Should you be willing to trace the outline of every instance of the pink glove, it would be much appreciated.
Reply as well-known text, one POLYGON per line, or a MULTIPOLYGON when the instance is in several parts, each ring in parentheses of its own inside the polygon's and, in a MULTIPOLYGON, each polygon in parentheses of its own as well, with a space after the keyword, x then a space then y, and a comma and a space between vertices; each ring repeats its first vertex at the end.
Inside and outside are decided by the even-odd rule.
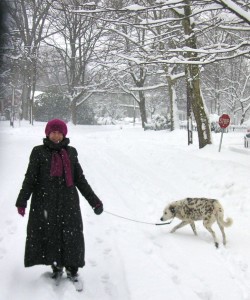
POLYGON ((25 208, 23 207, 17 207, 18 213, 22 216, 26 215, 25 214, 25 208))

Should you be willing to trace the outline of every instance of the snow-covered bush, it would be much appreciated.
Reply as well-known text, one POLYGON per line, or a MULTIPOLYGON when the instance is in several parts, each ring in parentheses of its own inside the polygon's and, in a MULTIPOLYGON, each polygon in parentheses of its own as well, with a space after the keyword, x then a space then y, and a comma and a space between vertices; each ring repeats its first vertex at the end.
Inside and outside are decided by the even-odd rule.
POLYGON ((145 124, 144 130, 165 130, 170 128, 170 122, 167 117, 166 117, 162 115, 154 115, 152 118, 152 123, 149 123, 145 124))

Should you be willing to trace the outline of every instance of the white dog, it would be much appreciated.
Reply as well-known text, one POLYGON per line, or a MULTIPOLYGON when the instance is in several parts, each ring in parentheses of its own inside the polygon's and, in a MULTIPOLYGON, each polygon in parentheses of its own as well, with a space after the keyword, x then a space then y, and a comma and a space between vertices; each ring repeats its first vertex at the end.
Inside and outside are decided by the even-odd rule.
POLYGON ((226 245, 226 238, 224 230, 224 227, 228 227, 232 225, 233 221, 230 217, 225 221, 223 220, 224 216, 223 208, 219 201, 214 199, 200 198, 186 198, 178 201, 171 202, 164 210, 162 218, 161 216, 161 221, 166 221, 170 219, 176 217, 183 221, 171 230, 171 233, 173 233, 178 229, 188 224, 190 224, 193 231, 196 236, 197 234, 194 221, 203 220, 203 224, 206 229, 212 234, 217 249, 219 245, 215 233, 211 227, 216 220, 222 233, 223 239, 223 244, 226 245))

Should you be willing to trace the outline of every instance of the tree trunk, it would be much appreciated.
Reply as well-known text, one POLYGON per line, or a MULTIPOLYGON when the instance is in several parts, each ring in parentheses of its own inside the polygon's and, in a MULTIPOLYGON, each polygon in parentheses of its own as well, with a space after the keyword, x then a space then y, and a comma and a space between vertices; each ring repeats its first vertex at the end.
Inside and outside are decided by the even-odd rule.
POLYGON ((167 76, 168 86, 168 90, 170 102, 170 131, 172 131, 179 128, 179 117, 177 103, 175 85, 175 81, 170 78, 170 76, 167 76))
POLYGON ((21 101, 22 105, 21 103, 22 112, 21 115, 21 119, 23 119, 28 120, 28 116, 29 114, 28 110, 29 104, 28 104, 30 97, 31 89, 30 85, 25 82, 27 82, 25 78, 28 78, 24 76, 25 77, 23 81, 24 83, 22 88, 21 101))
MULTIPOLYGON (((209 120, 206 111, 201 92, 200 81, 200 73, 199 66, 195 64, 187 64, 185 70, 187 78, 187 93, 190 97, 191 106, 197 126, 198 135, 199 143, 199 148, 202 148, 211 143, 211 134, 209 120)), ((191 5, 189 0, 184 0, 186 4, 184 8, 185 18, 183 21, 183 25, 185 33, 187 37, 186 41, 186 45, 188 48, 197 49, 197 45, 195 36, 193 28, 194 28, 194 23, 191 23, 190 17, 192 13, 191 9, 191 5)), ((187 51, 186 58, 188 60, 196 61, 198 60, 196 52, 187 51)))
POLYGON ((140 101, 138 104, 139 104, 140 113, 141 117, 142 127, 145 128, 145 124, 147 123, 147 118, 146 107, 146 103, 145 96, 143 92, 144 91, 139 91, 139 95, 140 101))
MULTIPOLYGON (((140 90, 139 91, 139 100, 140 101, 136 100, 137 101, 139 105, 142 127, 145 128, 145 124, 147 123, 147 118, 146 105, 146 101, 144 91, 140 90)), ((144 84, 146 77, 146 69, 142 66, 140 66, 139 70, 139 74, 138 78, 131 70, 131 73, 130 73, 136 85, 136 87, 141 88, 145 85, 144 84)), ((130 64, 129 62, 129 66, 133 66, 130 64)))
POLYGON ((186 86, 187 104, 187 123, 188 141, 188 145, 193 144, 193 130, 192 113, 192 95, 190 86, 189 79, 190 78, 188 65, 186 65, 185 68, 186 86))
POLYGON ((240 125, 244 125, 243 124, 245 120, 246 111, 245 111, 243 103, 241 103, 241 109, 242 113, 241 116, 240 125))
POLYGON ((31 65, 32 69, 31 73, 32 79, 32 91, 30 99, 30 124, 33 125, 34 123, 34 107, 35 93, 36 89, 37 73, 37 56, 36 47, 32 52, 32 61, 31 59, 32 67, 31 65))
POLYGON ((78 124, 77 123, 77 114, 76 116, 77 112, 76 99, 74 99, 71 103, 71 120, 74 125, 78 124))

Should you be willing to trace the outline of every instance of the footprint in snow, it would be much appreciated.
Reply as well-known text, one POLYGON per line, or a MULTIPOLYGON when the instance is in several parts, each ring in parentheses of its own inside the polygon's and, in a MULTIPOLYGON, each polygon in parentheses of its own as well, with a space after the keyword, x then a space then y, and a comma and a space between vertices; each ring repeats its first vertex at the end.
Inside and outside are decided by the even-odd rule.
POLYGON ((173 282, 177 285, 179 285, 181 282, 180 278, 176 275, 172 275, 171 279, 172 279, 173 282))
POLYGON ((153 254, 153 247, 151 246, 146 246, 143 251, 144 251, 144 253, 148 255, 153 254))
POLYGON ((111 296, 112 296, 112 289, 113 291, 112 283, 110 281, 110 276, 108 274, 104 274, 101 278, 102 282, 105 286, 104 288, 106 293, 111 296))
POLYGON ((14 226, 9 227, 8 229, 8 233, 11 234, 15 234, 17 227, 13 225, 14 226))
POLYGON ((109 253, 113 250, 112 249, 108 248, 106 248, 103 253, 106 255, 111 254, 109 253))
POLYGON ((6 250, 4 248, 0 248, 0 259, 3 259, 5 254, 6 254, 6 250))
POLYGON ((110 277, 108 274, 104 274, 101 278, 102 278, 102 282, 105 283, 107 283, 109 281, 110 277))
POLYGON ((96 238, 96 241, 99 243, 103 243, 103 240, 99 238, 96 238))
POLYGON ((87 223, 91 225, 94 225, 94 222, 93 221, 89 221, 88 219, 87 223))
POLYGON ((108 235, 111 233, 112 229, 107 229, 106 232, 107 236, 108 235))
POLYGON ((92 260, 89 260, 89 262, 92 267, 96 267, 97 265, 96 261, 92 260))
POLYGON ((176 270, 180 269, 179 268, 176 264, 170 263, 168 263, 168 266, 173 269, 176 270))
POLYGON ((9 234, 14 234, 16 232, 17 226, 15 225, 13 225, 13 221, 12 220, 8 220, 5 222, 7 226, 7 230, 9 234))
POLYGON ((209 291, 202 291, 198 292, 195 292, 198 297, 203 300, 207 300, 212 299, 212 293, 209 291))

